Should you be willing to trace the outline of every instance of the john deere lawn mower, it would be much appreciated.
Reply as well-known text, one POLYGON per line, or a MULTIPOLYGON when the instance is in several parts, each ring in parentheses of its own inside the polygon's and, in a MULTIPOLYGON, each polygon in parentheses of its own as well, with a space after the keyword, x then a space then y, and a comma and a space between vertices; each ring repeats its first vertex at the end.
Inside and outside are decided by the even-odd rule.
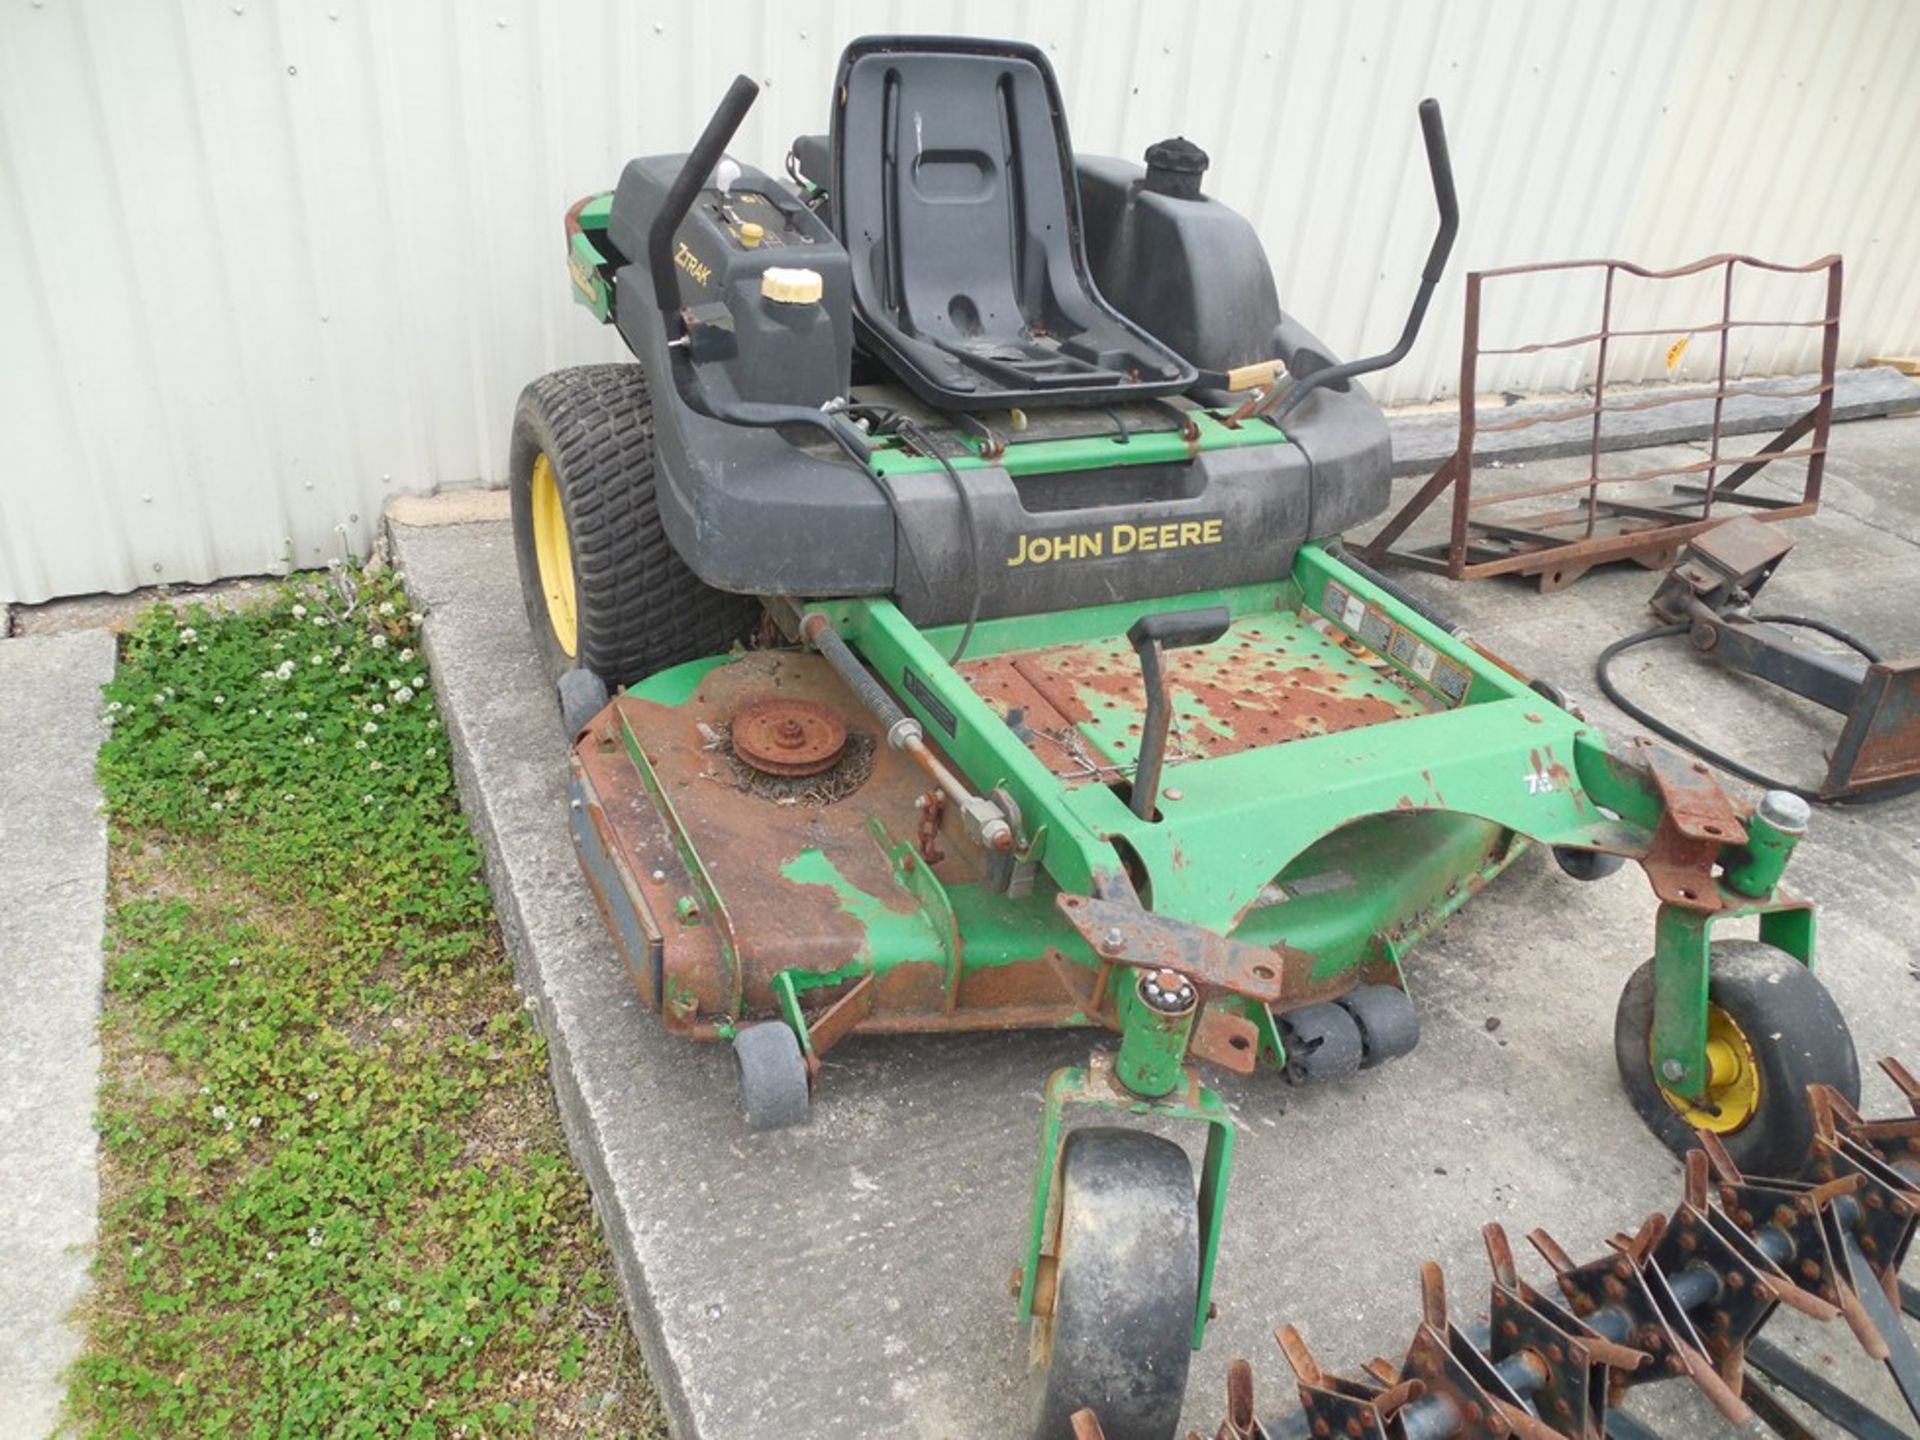
POLYGON ((532 626, 572 734, 573 829, 584 870, 638 990, 673 1034, 731 1043, 747 1122, 765 1128, 803 1119, 824 1053, 857 1034, 1086 1026, 1119 1038, 1050 1078, 1017 1303, 1032 1332, 1035 1435, 1058 1437, 1091 1405, 1111 1438, 1171 1435, 1191 1352, 1204 1336, 1236 1132, 1196 1062, 1304 1081, 1351 1075, 1411 1050, 1419 1029, 1401 967, 1412 946, 1538 841, 1581 879, 1637 860, 1657 896, 1653 955, 1623 994, 1616 1043, 1627 1090, 1652 1127, 1677 1146, 1704 1124, 1743 1167, 1779 1170, 1807 1149, 1806 1083, 1858 1096, 1857 1065, 1844 1023, 1813 973, 1813 911, 1779 887, 1806 808, 1780 795, 1747 812, 1696 765, 1648 745, 1618 747, 1338 544, 1389 497, 1389 431, 1357 378, 1405 355, 1442 271, 1458 220, 1438 106, 1420 107, 1441 222, 1405 331, 1390 352, 1342 364, 1281 305, 1257 234, 1202 186, 1207 156, 1184 138, 1152 145, 1145 167, 1073 152, 1052 68, 1030 45, 895 36, 855 41, 838 67, 828 135, 796 139, 781 180, 726 154, 757 87, 737 78, 690 154, 641 158, 565 218, 576 297, 620 334, 635 359, 541 377, 520 398, 512 439, 513 521, 532 626), (1198 1188, 1185 1149, 1128 1121, 1186 1119, 1206 1128, 1198 1188), (1709 943, 1718 922, 1757 914, 1760 940, 1709 943), (1065 1114, 1092 1108, 1113 1124, 1068 1129, 1065 1114))

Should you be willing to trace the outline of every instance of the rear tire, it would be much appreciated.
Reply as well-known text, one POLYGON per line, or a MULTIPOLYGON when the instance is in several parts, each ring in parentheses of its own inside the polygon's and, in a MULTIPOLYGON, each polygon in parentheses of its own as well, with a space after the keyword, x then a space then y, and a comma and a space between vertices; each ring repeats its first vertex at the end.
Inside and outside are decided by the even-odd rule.
POLYGON ((1084 1407, 1095 1411, 1107 1440, 1171 1440, 1177 1431, 1191 1355, 1199 1272, 1199 1217, 1190 1161, 1178 1144, 1141 1131, 1110 1126, 1072 1130, 1064 1143, 1060 1179, 1060 1227, 1052 1313, 1032 1320, 1032 1440, 1073 1440, 1072 1416, 1084 1407))
POLYGON ((616 689, 671 665, 725 651, 751 633, 761 612, 757 599, 719 591, 699 580, 669 546, 657 507, 653 419, 645 372, 632 363, 576 367, 545 375, 524 388, 515 411, 510 454, 510 494, 519 577, 536 648, 553 682, 572 669, 590 670, 616 689))

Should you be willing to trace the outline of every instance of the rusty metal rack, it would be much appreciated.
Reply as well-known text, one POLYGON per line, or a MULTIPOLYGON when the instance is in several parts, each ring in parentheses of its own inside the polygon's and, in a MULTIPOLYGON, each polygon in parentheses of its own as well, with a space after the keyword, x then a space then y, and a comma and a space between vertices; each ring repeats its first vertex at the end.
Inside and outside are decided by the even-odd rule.
POLYGON ((1733 1425, 1758 1421, 1785 1440, 1809 1440, 1815 1431, 1787 1402, 1805 1406, 1841 1432, 1868 1440, 1900 1440, 1920 1418, 1920 1351, 1902 1315, 1920 1320, 1920 1293, 1898 1276, 1920 1220, 1920 1080, 1894 1060, 1881 1065, 1912 1105, 1913 1118, 1865 1120, 1834 1090, 1809 1086, 1815 1139, 1806 1170, 1795 1180, 1744 1176, 1715 1135, 1704 1132, 1688 1159, 1684 1201, 1670 1216, 1656 1213, 1599 1259, 1578 1264, 1542 1230, 1529 1237, 1554 1272, 1555 1296, 1521 1280, 1506 1235, 1497 1224, 1483 1229, 1493 1275, 1489 1324, 1469 1332, 1449 1318, 1440 1269, 1429 1262, 1422 1270, 1423 1315, 1404 1363, 1375 1361, 1353 1378, 1324 1372, 1291 1324, 1275 1332, 1297 1383, 1300 1411, 1263 1424, 1254 1410, 1253 1371, 1245 1360, 1233 1361, 1219 1440, 1296 1440, 1329 1435, 1385 1440, 1603 1440, 1658 1440, 1654 1429, 1617 1408, 1630 1389, 1669 1378, 1689 1379, 1733 1425), (1889 1371, 1909 1414, 1892 1421, 1758 1333, 1782 1307, 1816 1321, 1840 1321, 1866 1353, 1889 1371))
POLYGON ((1679 546, 1735 507, 1769 521, 1811 514, 1818 504, 1833 409, 1842 286, 1842 260, 1835 254, 1805 265, 1785 265, 1745 255, 1721 254, 1663 272, 1612 259, 1553 262, 1473 272, 1468 275, 1460 377, 1459 439, 1454 452, 1361 550, 1369 560, 1389 559, 1463 580, 1512 573, 1536 578, 1547 593, 1571 583, 1597 564, 1629 558, 1654 569, 1670 565, 1679 546), (1601 305, 1597 327, 1585 333, 1513 346, 1488 346, 1481 331, 1486 283, 1558 273, 1601 271, 1601 305), (1595 353, 1590 402, 1490 423, 1481 420, 1477 399, 1481 358, 1589 348, 1595 353), (1570 480, 1474 494, 1474 453, 1479 436, 1589 419, 1586 475, 1570 480), (1698 461, 1603 475, 1600 462, 1605 419, 1689 401, 1712 403, 1707 457, 1698 461), (1667 337, 1718 336, 1716 375, 1712 386, 1645 392, 1608 404, 1609 354, 1618 341, 1667 337), (1729 379, 1732 339, 1738 331, 1813 328, 1821 331, 1821 365, 1815 384, 1794 388, 1729 379), (1701 323, 1637 328, 1616 324, 1617 280, 1622 275, 1658 283, 1717 271, 1721 271, 1719 314, 1701 323), (1742 270, 1825 276, 1825 309, 1818 319, 1746 318, 1735 312, 1735 277, 1742 270), (1741 396, 1808 397, 1812 406, 1752 454, 1724 454, 1726 403, 1741 396), (1761 495, 1744 487, 1776 461, 1805 461, 1804 482, 1796 496, 1761 495), (1445 540, 1402 543, 1409 528, 1450 490, 1452 515, 1445 540))

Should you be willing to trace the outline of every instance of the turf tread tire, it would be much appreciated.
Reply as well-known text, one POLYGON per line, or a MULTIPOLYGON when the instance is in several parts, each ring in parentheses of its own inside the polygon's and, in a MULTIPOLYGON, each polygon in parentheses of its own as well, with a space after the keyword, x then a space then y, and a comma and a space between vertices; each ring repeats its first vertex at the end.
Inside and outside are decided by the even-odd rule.
MULTIPOLYGON (((1729 939, 1712 943, 1708 998, 1740 1026, 1754 1046, 1762 1080, 1758 1112, 1743 1128, 1719 1136, 1740 1169, 1750 1175, 1795 1178, 1802 1172, 1814 1136, 1814 1121, 1805 1086, 1817 1082, 1834 1087, 1851 1105, 1860 1102, 1860 1073, 1854 1041, 1836 1002, 1815 974, 1787 953, 1757 940, 1729 939)), ((1668 1104, 1654 1076, 1649 1048, 1654 1002, 1653 960, 1647 960, 1629 978, 1616 1008, 1615 1060, 1631 1103, 1657 1137, 1678 1155, 1698 1146, 1683 1116, 1668 1104)))
POLYGON ((615 688, 678 663, 724 652, 751 634, 761 616, 758 599, 721 591, 702 582, 673 551, 660 520, 655 494, 658 475, 650 394, 644 370, 635 363, 578 366, 544 375, 524 388, 516 406, 510 451, 510 496, 521 585, 537 647, 554 681, 573 668, 591 670, 615 688), (534 462, 544 452, 553 466, 566 519, 574 573, 577 626, 576 654, 567 657, 548 619, 533 541, 531 493, 534 462))
POLYGON ((1068 1133, 1060 1167, 1060 1248, 1052 1318, 1033 1334, 1031 1440, 1072 1440, 1071 1416, 1085 1405, 1095 1410, 1108 1440, 1174 1440, 1190 1365, 1199 1269, 1199 1217, 1191 1164, 1181 1147, 1162 1137, 1124 1127, 1084 1127, 1068 1133))

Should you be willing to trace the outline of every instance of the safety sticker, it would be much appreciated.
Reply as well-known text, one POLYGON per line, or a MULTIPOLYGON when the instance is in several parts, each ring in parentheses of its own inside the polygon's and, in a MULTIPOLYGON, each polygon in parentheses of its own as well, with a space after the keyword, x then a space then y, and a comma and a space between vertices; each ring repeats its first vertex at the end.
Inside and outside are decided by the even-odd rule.
POLYGON ((1393 622, 1381 606, 1367 603, 1338 583, 1329 582, 1324 589, 1324 612, 1376 652, 1384 656, 1458 706, 1465 698, 1472 676, 1464 665, 1442 654, 1411 631, 1393 622))

